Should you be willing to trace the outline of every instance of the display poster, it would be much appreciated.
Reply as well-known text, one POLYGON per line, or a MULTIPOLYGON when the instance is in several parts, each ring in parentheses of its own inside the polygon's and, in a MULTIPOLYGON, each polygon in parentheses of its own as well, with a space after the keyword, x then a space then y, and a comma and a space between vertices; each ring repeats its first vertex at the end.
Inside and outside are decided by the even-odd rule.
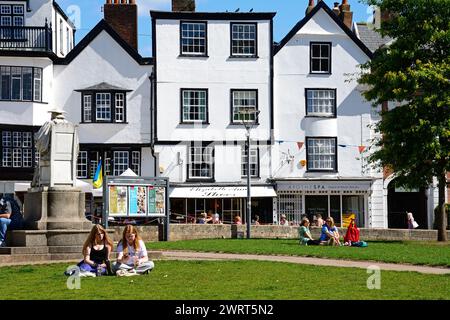
POLYGON ((152 186, 151 185, 148 189, 148 211, 149 215, 157 213, 156 212, 156 189, 152 186))
POLYGON ((127 214, 127 202, 128 194, 127 189, 129 189, 125 186, 109 186, 109 214, 111 215, 115 215, 126 216, 127 214))
POLYGON ((129 215, 137 215, 138 211, 138 202, 137 187, 134 186, 130 186, 129 189, 129 215))
POLYGON ((352 212, 342 213, 343 222, 342 227, 347 228, 350 224, 353 219, 356 219, 356 217, 355 213, 352 212))
POLYGON ((164 214, 165 212, 165 188, 163 187, 158 187, 156 191, 156 213, 159 214, 164 214))

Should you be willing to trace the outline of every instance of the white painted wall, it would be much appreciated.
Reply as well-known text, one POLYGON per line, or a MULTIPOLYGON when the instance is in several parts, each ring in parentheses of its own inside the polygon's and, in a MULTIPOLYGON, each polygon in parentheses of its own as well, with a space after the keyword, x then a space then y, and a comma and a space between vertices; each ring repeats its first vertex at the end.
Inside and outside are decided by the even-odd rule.
POLYGON ((258 89, 258 107, 261 112, 259 118, 261 124, 251 131, 259 139, 267 141, 270 137, 270 119, 269 115, 270 101, 270 25, 270 21, 258 21, 258 59, 230 59, 230 21, 208 21, 208 57, 179 57, 180 27, 180 20, 157 20, 156 24, 157 42, 157 75, 158 79, 157 94, 158 140, 190 141, 193 135, 202 140, 216 141, 245 140, 245 130, 240 126, 230 125, 231 120, 230 89, 258 89), (186 124, 180 125, 180 88, 209 88, 209 125, 196 127, 186 124))
POLYGON ((53 99, 53 64, 51 60, 47 58, 17 57, 0 57, 0 66, 15 66, 38 67, 43 69, 42 87, 42 103, 35 102, 7 101, 0 101, 0 124, 9 124, 20 125, 37 126, 41 125, 51 117, 47 111, 51 108, 51 102, 53 99))
POLYGON ((275 109, 275 140, 284 141, 275 144, 273 156, 275 178, 314 177, 336 176, 345 177, 359 177, 371 175, 363 172, 358 147, 360 145, 368 145, 371 133, 367 126, 371 121, 371 105, 365 101, 359 92, 356 80, 350 80, 350 74, 358 71, 357 65, 365 62, 369 59, 365 54, 324 11, 320 10, 277 54, 274 59, 275 75, 274 83, 275 109), (306 142, 306 138, 315 136, 331 137, 337 136, 338 144, 351 145, 352 147, 338 147, 338 174, 306 173, 306 167, 300 166, 299 161, 306 158, 306 143, 299 151, 296 141, 306 142), (337 90, 337 118, 305 118, 306 114, 305 88, 328 88, 337 90), (331 75, 322 75, 310 74, 310 41, 327 42, 332 42, 332 60, 331 75), (293 160, 289 165, 286 161, 288 155, 293 155, 293 160))
POLYGON ((127 123, 112 123, 108 124, 98 123, 79 124, 80 143, 105 143, 109 144, 132 143, 149 143, 150 135, 150 82, 149 77, 152 71, 152 66, 146 66, 140 65, 105 32, 101 32, 69 65, 55 65, 54 82, 55 86, 53 104, 62 108, 67 112, 66 118, 70 121, 76 123, 81 122, 81 93, 74 90, 87 88, 105 82, 118 87, 133 90, 127 93, 127 123))

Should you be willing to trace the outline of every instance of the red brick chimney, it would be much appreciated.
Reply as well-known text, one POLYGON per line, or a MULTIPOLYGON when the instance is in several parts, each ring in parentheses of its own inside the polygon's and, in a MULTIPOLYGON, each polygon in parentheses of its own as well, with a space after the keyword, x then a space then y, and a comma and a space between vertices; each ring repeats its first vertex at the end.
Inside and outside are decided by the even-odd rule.
POLYGON ((172 11, 187 11, 194 12, 195 10, 195 0, 172 0, 172 11))
POLYGON ((353 13, 354 12, 350 11, 350 5, 348 4, 348 0, 343 0, 341 5, 339 6, 340 12, 340 16, 339 16, 345 25, 350 29, 352 29, 352 23, 353 13))
POLYGON ((104 6, 104 18, 119 35, 132 47, 137 51, 138 49, 138 15, 136 1, 134 0, 106 0, 106 4, 104 6))
POLYGON ((314 0, 309 0, 309 3, 307 8, 305 12, 306 16, 307 15, 314 9, 315 5, 315 4, 314 0))

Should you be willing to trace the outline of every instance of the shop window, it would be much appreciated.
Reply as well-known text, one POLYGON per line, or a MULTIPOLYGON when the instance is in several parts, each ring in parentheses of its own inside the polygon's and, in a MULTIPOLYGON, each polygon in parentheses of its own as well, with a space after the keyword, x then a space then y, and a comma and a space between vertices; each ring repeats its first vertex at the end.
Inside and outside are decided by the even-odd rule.
POLYGON ((363 227, 364 225, 364 196, 361 196, 354 195, 350 196, 342 196, 342 201, 343 219, 348 219, 351 215, 355 215, 356 223, 358 227, 363 227))
POLYGON ((319 214, 324 218, 328 216, 328 196, 305 196, 305 208, 306 214, 307 216, 310 221, 314 221, 315 215, 319 214))

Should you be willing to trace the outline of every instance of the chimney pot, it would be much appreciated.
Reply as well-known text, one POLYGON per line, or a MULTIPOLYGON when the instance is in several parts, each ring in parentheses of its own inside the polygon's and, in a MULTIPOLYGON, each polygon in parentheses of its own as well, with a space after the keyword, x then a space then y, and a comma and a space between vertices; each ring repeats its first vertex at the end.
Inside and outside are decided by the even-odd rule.
POLYGON ((138 19, 137 6, 134 0, 106 0, 106 4, 104 6, 104 18, 108 23, 121 37, 124 40, 132 47, 136 50, 138 50, 138 38, 137 33, 138 27, 137 23, 138 19))
POLYGON ((315 4, 314 0, 309 0, 309 3, 307 8, 305 12, 306 16, 307 15, 314 9, 315 5, 315 4))
POLYGON ((195 11, 195 0, 172 0, 172 11, 188 11, 192 12, 195 11))
POLYGON ((333 11, 338 17, 340 15, 339 2, 334 2, 334 6, 333 11))

